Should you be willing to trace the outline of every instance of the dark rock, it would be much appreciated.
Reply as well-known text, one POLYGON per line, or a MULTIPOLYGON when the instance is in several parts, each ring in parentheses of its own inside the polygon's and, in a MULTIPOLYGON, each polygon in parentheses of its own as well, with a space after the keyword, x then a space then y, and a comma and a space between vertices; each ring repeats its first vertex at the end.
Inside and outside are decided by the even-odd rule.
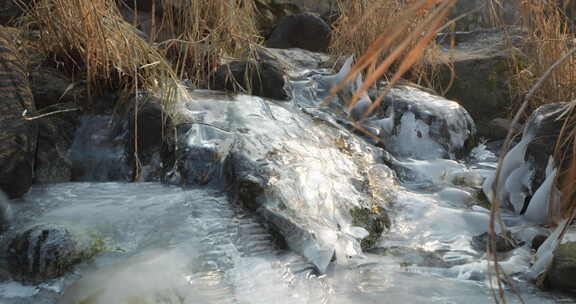
POLYGON ((273 30, 265 44, 269 48, 299 48, 316 52, 326 52, 329 46, 331 37, 331 30, 329 25, 319 17, 309 13, 295 14, 282 18, 273 30))
POLYGON ((536 251, 540 248, 541 245, 545 242, 548 237, 549 236, 543 235, 536 235, 532 240, 531 244, 531 248, 536 251))
MULTIPOLYGON (((516 241, 508 230, 505 237, 500 234, 496 234, 496 252, 507 252, 512 250, 522 245, 516 241)), ((474 236, 472 239, 472 247, 476 250, 480 252, 486 252, 489 240, 490 240, 489 234, 490 233, 486 232, 479 235, 474 236)))
POLYGON ((176 145, 176 149, 173 170, 167 178, 171 183, 190 185, 211 185, 219 187, 223 186, 225 182, 225 167, 230 156, 229 154, 234 138, 231 133, 216 126, 206 125, 182 124, 176 127, 179 135, 176 145), (189 138, 195 138, 194 143, 190 142, 189 138))
POLYGON ((283 17, 294 14, 302 12, 300 7, 292 3, 279 3, 274 0, 255 0, 256 12, 256 24, 259 31, 263 37, 268 37, 270 34, 275 24, 283 17))
POLYGON ((373 210, 366 208, 354 208, 350 210, 350 214, 353 218, 352 225, 364 228, 369 232, 369 235, 363 239, 362 238, 361 245, 363 250, 367 250, 374 247, 379 239, 383 232, 388 230, 391 224, 390 220, 387 214, 382 210, 377 209, 373 210))
POLYGON ((70 158, 70 151, 74 139, 74 135, 79 124, 76 115, 72 113, 61 113, 37 120, 39 124, 38 145, 36 156, 36 162, 34 183, 54 183, 71 181, 72 177, 72 162, 70 158))
POLYGON ((43 224, 29 228, 18 233, 14 237, 9 243, 7 259, 10 264, 10 270, 15 279, 28 283, 37 284, 47 280, 56 278, 71 270, 73 266, 79 263, 90 259, 105 248, 102 240, 95 235, 91 235, 86 232, 80 232, 68 227, 47 224, 43 224))
POLYGON ((574 279, 576 276, 576 243, 572 242, 561 244, 556 249, 552 263, 546 275, 546 285, 551 288, 559 290, 572 291, 576 290, 576 282, 574 279))
MULTIPOLYGON (((528 144, 524 160, 531 165, 535 172, 532 179, 531 186, 533 193, 540 187, 546 177, 546 169, 548 165, 548 158, 553 155, 559 135, 566 120, 561 117, 571 104, 565 103, 559 104, 553 104, 543 105, 534 112, 526 124, 525 131, 526 136, 530 136, 532 138, 528 144)), ((569 158, 561 165, 564 167, 568 166, 569 162, 569 158)), ((555 160, 557 168, 559 160, 555 160)))
POLYGON ((48 108, 59 104, 78 104, 85 101, 88 98, 87 89, 85 85, 81 83, 76 83, 55 69, 46 66, 42 66, 30 72, 30 85, 31 89, 37 109, 40 110, 47 108, 48 113, 52 110, 60 110, 60 108, 48 108))
POLYGON ((0 66, 0 169, 0 190, 4 190, 10 198, 20 197, 28 191, 32 183, 35 157, 37 134, 37 127, 34 122, 24 119, 23 112, 33 113, 35 109, 33 97, 31 93, 27 75, 27 70, 22 56, 18 52, 11 36, 4 28, 0 26, 0 66))
MULTIPOLYGON (((1 190, 0 192, 0 235, 6 230, 10 227, 9 226, 12 216, 12 213, 10 204, 7 198, 1 190)), ((0 277, 1 279, 1 274, 0 277)))
POLYGON ((438 90, 441 91, 451 83, 450 87, 445 96, 460 103, 470 114, 477 123, 486 123, 492 119, 500 117, 512 107, 515 96, 511 95, 512 90, 509 81, 513 77, 508 71, 508 61, 512 55, 519 56, 522 55, 512 53, 506 41, 505 35, 509 36, 514 46, 519 46, 523 36, 522 32, 516 29, 512 29, 506 34, 499 30, 487 30, 463 33, 458 33, 454 36, 447 35, 444 39, 440 41, 441 47, 430 63, 438 68, 440 77, 438 90), (453 36, 457 44, 452 48, 449 43, 453 36), (450 68, 454 69, 455 77, 452 82, 450 68), (445 62, 451 62, 451 67, 446 67, 445 62))
POLYGON ((214 83, 213 88, 217 90, 228 90, 236 92, 245 92, 257 96, 265 97, 280 100, 289 100, 292 96, 292 91, 291 86, 282 70, 273 64, 268 62, 261 62, 257 63, 249 62, 233 62, 228 64, 220 66, 215 73, 213 78, 214 83))
POLYGON ((128 160, 131 165, 137 162, 140 169, 138 179, 145 181, 159 180, 163 175, 163 161, 169 152, 174 150, 173 127, 172 120, 167 113, 163 110, 159 100, 153 98, 143 99, 143 101, 138 108, 138 115, 134 115, 134 108, 128 114, 130 133, 130 140, 126 142, 126 150, 128 154, 128 160))

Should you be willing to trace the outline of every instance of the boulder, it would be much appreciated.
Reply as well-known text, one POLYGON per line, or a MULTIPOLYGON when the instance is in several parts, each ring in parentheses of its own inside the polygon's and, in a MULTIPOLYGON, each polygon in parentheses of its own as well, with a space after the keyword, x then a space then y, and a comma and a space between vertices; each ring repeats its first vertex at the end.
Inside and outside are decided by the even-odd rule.
POLYGON ((388 151, 397 156, 421 159, 435 159, 440 158, 455 159, 464 158, 476 143, 476 128, 474 122, 466 110, 456 102, 427 92, 417 87, 405 85, 399 85, 392 89, 384 99, 377 112, 366 124, 370 128, 382 139, 382 143, 388 151))
POLYGON ((265 97, 280 100, 289 100, 292 96, 292 91, 291 86, 282 70, 275 65, 269 62, 264 61, 259 63, 249 62, 233 62, 220 66, 215 73, 213 77, 213 88, 217 90, 227 90, 235 92, 242 92, 251 94, 257 96, 265 97))
MULTIPOLYGON (((508 71, 508 60, 512 54, 506 41, 506 37, 510 38, 514 46, 519 44, 523 36, 520 30, 513 28, 506 34, 499 30, 485 30, 457 33, 453 35, 440 36, 440 47, 435 55, 429 59, 429 64, 434 65, 439 69, 439 92, 451 85, 445 96, 460 103, 470 114, 479 126, 486 126, 490 120, 500 117, 512 108, 514 99, 509 81, 512 75, 508 71), (455 77, 451 84, 451 75, 450 68, 444 64, 450 62, 455 73, 455 77), (449 47, 451 38, 455 39, 456 44, 454 48, 449 47)), ((481 133, 490 132, 482 130, 481 133)))
POLYGON ((576 275, 576 242, 567 242, 569 243, 560 244, 555 251, 551 266, 550 267, 546 274, 545 284, 550 288, 559 290, 570 291, 576 290, 576 281, 573 280, 576 275))
POLYGON ((32 116, 50 115, 34 120, 39 128, 34 181, 36 183, 53 183, 70 181, 72 177, 72 163, 70 157, 70 151, 76 130, 79 124, 78 117, 80 109, 77 105, 88 97, 86 85, 76 83, 55 69, 45 66, 40 66, 30 72, 30 82, 31 90, 38 113, 31 113, 32 116))
POLYGON ((5 28, 0 26, 0 61, 4 64, 0 66, 0 166, 0 188, 11 198, 21 197, 28 191, 32 183, 36 149, 37 127, 33 121, 26 120, 23 116, 23 112, 31 113, 35 111, 35 105, 28 81, 27 72, 24 59, 18 51, 11 36, 5 28))
POLYGON ((262 217, 271 229, 280 235, 289 248, 301 254, 314 264, 319 272, 324 272, 335 255, 337 263, 345 263, 362 253, 361 240, 368 237, 363 248, 371 247, 387 228, 386 206, 395 202, 396 185, 392 171, 388 168, 374 169, 375 164, 379 150, 368 145, 337 124, 327 121, 319 123, 320 119, 305 114, 293 103, 274 103, 257 97, 244 95, 230 96, 213 92, 191 92, 191 101, 185 105, 191 119, 177 127, 179 136, 175 165, 172 177, 188 185, 200 184, 224 188, 236 199, 262 217))
POLYGON ((302 12, 300 7, 292 3, 280 3, 275 0, 255 0, 256 12, 256 24, 259 31, 263 37, 268 37, 270 34, 273 28, 278 22, 282 18, 289 15, 298 13, 302 12))
POLYGON ((16 233, 10 241, 8 246, 7 257, 11 274, 15 279, 27 283, 37 284, 41 282, 59 277, 71 269, 75 265, 90 259, 104 249, 104 244, 101 238, 94 234, 59 225, 43 224, 31 227, 16 233))
POLYGON ((282 18, 272 31, 264 45, 270 48, 299 48, 315 52, 326 52, 329 46, 331 37, 331 28, 326 22, 319 17, 309 13, 303 13, 290 15, 282 18))

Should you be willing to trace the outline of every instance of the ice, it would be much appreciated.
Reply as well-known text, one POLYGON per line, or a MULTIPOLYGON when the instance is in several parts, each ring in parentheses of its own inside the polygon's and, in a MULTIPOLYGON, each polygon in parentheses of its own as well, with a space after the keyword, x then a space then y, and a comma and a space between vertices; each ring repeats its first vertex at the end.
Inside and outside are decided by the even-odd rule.
POLYGON ((418 159, 441 159, 447 153, 442 146, 430 137, 429 130, 430 130, 430 126, 415 117, 414 113, 408 112, 402 115, 400 124, 398 127, 398 134, 391 137, 390 140, 384 140, 384 143, 388 149, 392 151, 396 154, 405 157, 410 157, 418 159))
POLYGON ((0 283, 0 296, 8 298, 17 298, 30 297, 36 295, 40 290, 35 286, 29 286, 23 285, 17 282, 11 281, 7 281, 9 282, 4 282, 0 283))
MULTIPOLYGON (((326 94, 333 88, 339 84, 349 73, 353 64, 354 58, 353 54, 346 59, 346 60, 341 68, 337 74, 329 75, 320 75, 314 79, 317 85, 316 88, 319 92, 323 92, 326 94)), ((348 91, 353 91, 353 84, 347 84, 346 86, 348 91)))
POLYGON ((554 256, 554 252, 560 241, 559 238, 564 226, 566 225, 567 219, 564 219, 559 223, 557 227, 554 231, 539 248, 536 253, 535 258, 535 262, 532 266, 530 270, 529 275, 532 279, 536 279, 542 274, 546 271, 552 262, 554 256))
MULTIPOLYGON (((524 161, 524 157, 529 143, 531 139, 529 136, 524 138, 513 148, 505 156, 501 164, 500 174, 499 179, 496 185, 496 188, 499 194, 497 198, 502 203, 508 203, 507 197, 509 197, 509 193, 505 185, 507 180, 516 169, 526 165, 524 161)), ((494 199, 493 184, 495 180, 495 176, 496 172, 495 172, 486 179, 483 185, 483 190, 490 202, 492 203, 494 199)), ((510 190, 519 190, 518 188, 510 190)), ((518 184, 514 185, 518 187, 518 184)))
POLYGON ((549 215, 555 216, 559 216, 559 210, 550 210, 549 206, 559 207, 560 197, 560 192, 554 187, 554 183, 556 176, 557 169, 553 168, 554 164, 553 158, 550 156, 546 171, 546 178, 533 196, 524 215, 527 219, 539 224, 546 224, 548 221, 549 215))

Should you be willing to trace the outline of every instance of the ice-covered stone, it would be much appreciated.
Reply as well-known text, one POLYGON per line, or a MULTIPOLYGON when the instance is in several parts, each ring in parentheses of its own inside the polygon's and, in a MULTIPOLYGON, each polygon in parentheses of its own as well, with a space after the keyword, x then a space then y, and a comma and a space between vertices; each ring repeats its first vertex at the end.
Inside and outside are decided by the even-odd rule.
POLYGON ((377 173, 373 169, 378 151, 336 124, 320 123, 290 104, 277 104, 257 97, 241 95, 233 97, 213 92, 206 91, 192 93, 193 100, 186 105, 189 112, 195 114, 195 119, 183 124, 178 148, 175 172, 182 177, 182 181, 191 184, 219 183, 224 181, 235 196, 247 206, 263 216, 274 230, 280 233, 290 248, 299 253, 315 264, 320 272, 324 272, 335 254, 337 263, 345 263, 348 259, 362 254, 360 240, 370 234, 375 239, 384 229, 368 231, 355 225, 352 210, 359 208, 385 213, 384 205, 394 201, 394 174, 377 173))
POLYGON ((382 139, 384 146, 394 155, 419 159, 429 159, 446 158, 450 159, 463 158, 475 144, 475 137, 476 131, 474 123, 467 111, 457 103, 429 93, 415 87, 402 85, 393 88, 385 98, 381 106, 381 113, 386 113, 380 117, 376 117, 367 125, 373 125, 379 130, 378 134, 382 139))

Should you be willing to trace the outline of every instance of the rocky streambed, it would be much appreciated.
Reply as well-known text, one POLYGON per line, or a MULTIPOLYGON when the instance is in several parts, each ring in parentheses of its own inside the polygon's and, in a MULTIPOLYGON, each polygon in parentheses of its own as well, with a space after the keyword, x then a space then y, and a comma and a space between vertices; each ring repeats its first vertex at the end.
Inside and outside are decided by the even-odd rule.
MULTIPOLYGON (((477 139, 474 121, 462 106, 413 86, 397 86, 374 115, 362 122, 371 135, 356 131, 350 124, 340 96, 328 107, 323 105, 325 95, 334 81, 333 71, 319 69, 324 56, 297 50, 268 51, 287 70, 292 80, 273 89, 288 91, 284 100, 203 90, 188 91, 178 107, 179 124, 162 124, 163 109, 146 96, 138 97, 143 105, 137 115, 139 124, 122 117, 106 115, 81 117, 68 150, 67 166, 71 182, 36 184, 23 199, 7 201, 12 217, 1 237, 0 296, 1 303, 276 303, 487 303, 491 295, 485 248, 489 217, 486 200, 481 196, 483 180, 493 173, 496 163, 495 154, 477 139), (134 150, 138 150, 138 168, 134 167, 134 150), (135 176, 140 182, 128 183, 135 176)), ((503 216, 516 243, 503 242, 500 252, 503 270, 516 280, 516 288, 527 303, 555 303, 560 298, 537 290, 530 276, 536 242, 551 233, 512 208, 503 216)), ((42 160, 50 172, 50 161, 42 160)))

